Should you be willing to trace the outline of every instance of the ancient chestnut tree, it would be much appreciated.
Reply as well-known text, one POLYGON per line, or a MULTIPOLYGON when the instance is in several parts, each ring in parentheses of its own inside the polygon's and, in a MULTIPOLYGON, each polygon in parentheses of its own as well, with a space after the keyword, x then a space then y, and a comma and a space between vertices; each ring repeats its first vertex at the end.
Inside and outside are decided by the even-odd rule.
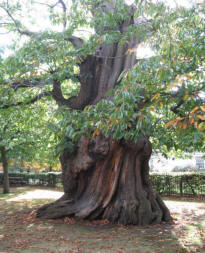
POLYGON ((2 110, 12 106, 19 107, 23 104, 33 103, 44 97, 54 99, 59 107, 58 112, 60 116, 59 123, 62 149, 60 160, 62 165, 64 194, 62 198, 39 209, 36 216, 44 218, 57 218, 65 216, 93 219, 107 219, 113 222, 142 225, 153 224, 172 220, 169 211, 159 195, 153 190, 149 177, 149 161, 152 151, 152 146, 165 154, 172 148, 192 151, 203 147, 204 127, 204 75, 203 52, 204 48, 203 17, 203 4, 199 4, 189 9, 179 7, 172 9, 163 4, 150 1, 136 1, 131 5, 122 0, 94 0, 79 0, 67 1, 59 0, 55 2, 49 0, 46 4, 33 1, 28 8, 39 5, 48 10, 50 19, 45 30, 34 31, 23 23, 20 15, 23 8, 23 0, 11 5, 5 0, 0 6, 5 22, 1 23, 2 29, 16 32, 25 42, 15 44, 13 55, 4 60, 7 67, 4 77, 7 81, 6 85, 11 89, 22 92, 22 97, 16 101, 2 101, 2 110), (140 59, 136 56, 138 47, 148 44, 155 53, 148 58, 140 59))

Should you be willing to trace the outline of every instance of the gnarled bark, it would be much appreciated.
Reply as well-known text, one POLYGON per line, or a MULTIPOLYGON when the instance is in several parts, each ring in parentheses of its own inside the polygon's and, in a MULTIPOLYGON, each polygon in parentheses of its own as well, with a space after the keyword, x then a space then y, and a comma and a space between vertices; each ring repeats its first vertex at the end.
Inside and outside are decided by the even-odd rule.
POLYGON ((112 222, 118 222, 124 224, 132 224, 141 225, 156 224, 165 221, 172 220, 169 212, 159 195, 154 192, 149 179, 149 168, 148 163, 151 153, 151 144, 147 139, 142 138, 135 144, 122 140, 117 142, 111 138, 106 138, 98 135, 94 140, 82 137, 78 143, 77 148, 72 155, 66 149, 61 157, 61 161, 63 170, 63 178, 64 194, 62 198, 53 203, 43 206, 38 210, 37 217, 44 218, 58 218, 68 216, 84 219, 107 219, 112 222))

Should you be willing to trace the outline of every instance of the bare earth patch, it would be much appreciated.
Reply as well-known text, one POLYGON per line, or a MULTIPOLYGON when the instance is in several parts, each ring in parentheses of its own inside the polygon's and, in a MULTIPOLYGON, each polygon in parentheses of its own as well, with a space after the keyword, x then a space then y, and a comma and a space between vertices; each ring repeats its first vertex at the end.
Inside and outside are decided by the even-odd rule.
POLYGON ((105 220, 103 221, 78 221, 69 218, 53 220, 41 220, 35 218, 36 210, 40 205, 51 202, 51 201, 60 197, 62 192, 44 188, 23 187, 25 188, 12 188, 12 193, 6 196, 0 193, 0 253, 30 253, 34 252, 43 253, 47 252, 54 253, 62 252, 63 253, 105 253, 111 252, 126 253, 151 253, 156 252, 160 253, 191 252, 205 252, 205 201, 201 201, 186 199, 166 199, 165 201, 171 212, 174 219, 173 223, 153 226, 140 227, 132 226, 124 226, 111 224, 105 220))

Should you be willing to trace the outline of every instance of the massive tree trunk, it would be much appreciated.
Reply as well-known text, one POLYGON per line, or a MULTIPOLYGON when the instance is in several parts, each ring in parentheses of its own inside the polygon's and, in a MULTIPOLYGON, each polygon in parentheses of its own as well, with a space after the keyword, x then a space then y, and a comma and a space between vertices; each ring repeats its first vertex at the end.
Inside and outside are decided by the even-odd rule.
POLYGON ((3 168, 4 177, 3 180, 3 193, 6 194, 10 192, 9 187, 9 181, 8 168, 7 153, 5 147, 1 147, 0 149, 1 153, 3 168))
MULTIPOLYGON (((67 216, 85 219, 107 219, 112 222, 118 222, 124 224, 133 224, 142 225, 155 224, 165 221, 172 220, 169 211, 162 200, 159 195, 154 192, 149 177, 149 166, 148 164, 152 149, 151 144, 147 138, 141 138, 135 143, 123 140, 117 141, 111 137, 97 136, 93 140, 83 136, 76 145, 75 152, 71 154, 65 149, 62 155, 61 159, 63 174, 63 185, 65 193, 63 197, 55 202, 40 208, 37 213, 37 217, 46 218, 57 218, 67 216)), ((58 81, 55 82, 53 92, 54 99, 60 104, 66 105, 71 108, 81 110, 87 105, 96 104, 102 99, 106 99, 105 95, 107 91, 119 85, 118 80, 121 73, 133 67, 136 62, 136 54, 133 50, 129 50, 137 47, 142 38, 132 37, 129 42, 122 45, 118 42, 108 45, 102 45, 97 48, 94 55, 89 55, 82 60, 79 66, 80 70, 79 80, 81 84, 81 89, 78 96, 67 99, 64 98, 58 81)), ((116 28, 124 35, 130 25, 137 25, 131 12, 130 17, 116 28)))
POLYGON ((61 157, 63 173, 63 184, 65 193, 62 198, 53 203, 44 206, 39 209, 37 216, 45 218, 58 218, 66 216, 75 217, 82 219, 107 219, 112 222, 118 222, 124 224, 132 224, 141 225, 156 224, 165 221, 172 220, 169 211, 158 194, 154 192, 149 179, 149 167, 148 163, 151 153, 151 145, 148 139, 140 138, 136 144, 125 141, 116 141, 111 138, 106 138, 102 136, 98 136, 93 140, 83 136, 78 143, 75 152, 70 154, 66 149, 61 157))

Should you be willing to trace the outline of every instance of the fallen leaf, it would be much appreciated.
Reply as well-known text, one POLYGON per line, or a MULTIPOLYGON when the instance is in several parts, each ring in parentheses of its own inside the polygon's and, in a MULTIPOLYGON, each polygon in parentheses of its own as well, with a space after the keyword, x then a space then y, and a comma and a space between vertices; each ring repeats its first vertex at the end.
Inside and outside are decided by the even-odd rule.
POLYGON ((44 227, 38 226, 36 229, 39 231, 45 231, 47 229, 44 227))
MULTIPOLYGON (((5 239, 5 236, 4 235, 0 235, 0 241, 5 239)), ((1 251, 0 253, 2 253, 1 251)))

